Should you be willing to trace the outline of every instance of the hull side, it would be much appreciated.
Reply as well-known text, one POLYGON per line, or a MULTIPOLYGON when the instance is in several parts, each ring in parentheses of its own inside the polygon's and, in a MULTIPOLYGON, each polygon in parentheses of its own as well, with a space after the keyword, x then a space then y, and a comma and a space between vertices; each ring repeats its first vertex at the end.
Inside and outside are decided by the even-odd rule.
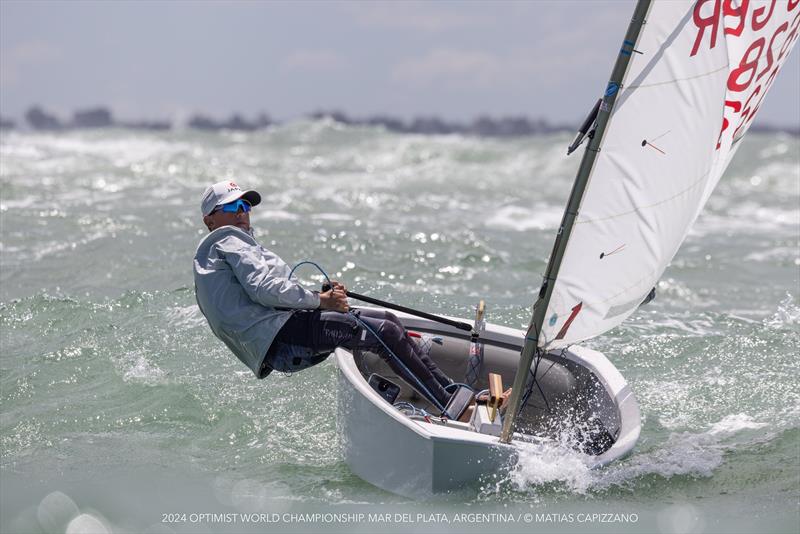
POLYGON ((337 401, 338 415, 337 424, 341 439, 343 457, 353 472, 362 479, 385 490, 412 498, 446 492, 477 483, 481 478, 500 472, 516 460, 515 448, 499 444, 496 437, 480 435, 460 429, 417 422, 402 415, 389 405, 366 384, 353 360, 352 353, 338 349, 336 355, 338 388, 337 401))

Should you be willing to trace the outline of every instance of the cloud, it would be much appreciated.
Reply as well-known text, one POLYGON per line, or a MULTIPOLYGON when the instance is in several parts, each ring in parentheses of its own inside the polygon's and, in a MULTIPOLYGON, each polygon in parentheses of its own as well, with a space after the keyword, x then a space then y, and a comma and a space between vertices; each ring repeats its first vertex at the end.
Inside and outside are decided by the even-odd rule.
POLYGON ((525 54, 516 54, 503 56, 480 50, 460 50, 449 48, 439 48, 431 51, 422 57, 406 59, 397 64, 392 70, 391 77, 393 81, 419 88, 443 85, 474 89, 485 89, 533 74, 537 67, 525 54))
POLYGON ((482 25, 486 22, 484 18, 477 15, 460 12, 456 3, 456 9, 450 8, 445 3, 445 8, 430 3, 410 2, 358 2, 339 4, 353 20, 362 27, 375 28, 386 28, 434 33, 482 25))
POLYGON ((28 67, 50 63, 60 60, 63 56, 62 49, 50 43, 42 41, 22 42, 6 49, 0 49, 0 86, 5 87, 14 86, 20 79, 21 73, 28 67))
POLYGON ((535 85, 540 88, 554 88, 585 79, 586 73, 598 71, 598 65, 608 65, 609 72, 614 58, 607 47, 586 46, 578 53, 567 54, 568 50, 574 50, 574 42, 586 41, 585 33, 566 31, 541 36, 529 45, 498 51, 477 48, 467 49, 452 47, 439 47, 423 52, 420 56, 406 56, 391 68, 390 77, 393 82, 417 89, 428 89, 442 86, 470 90, 487 90, 502 87, 511 88, 535 85))
POLYGON ((292 70, 316 72, 321 71, 331 72, 343 69, 347 64, 347 60, 340 54, 332 50, 320 49, 307 49, 305 50, 297 50, 287 55, 282 63, 284 67, 292 70))

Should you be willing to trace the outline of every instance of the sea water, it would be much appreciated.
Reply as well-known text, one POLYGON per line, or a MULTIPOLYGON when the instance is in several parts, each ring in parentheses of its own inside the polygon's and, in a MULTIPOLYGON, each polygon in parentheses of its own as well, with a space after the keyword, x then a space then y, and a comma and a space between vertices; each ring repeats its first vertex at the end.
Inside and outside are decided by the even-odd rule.
MULTIPOLYGON (((332 361, 291 376, 275 374, 260 382, 212 334, 194 302, 191 265, 195 247, 205 233, 198 204, 205 186, 226 179, 261 192, 264 201, 250 214, 257 238, 291 264, 312 259, 354 291, 433 312, 470 318, 479 299, 486 299, 488 321, 524 329, 581 155, 565 156, 570 135, 508 139, 396 134, 324 121, 295 122, 254 133, 229 132, 94 130, 53 133, 3 132, 0 136, 0 400, 0 491, 2 532, 439 532, 750 532, 792 532, 800 520, 800 331, 800 244, 800 138, 781 135, 749 135, 657 288, 657 298, 616 329, 586 344, 606 354, 630 383, 642 410, 642 435, 631 456, 602 469, 588 470, 575 453, 556 448, 522 456, 517 464, 454 494, 416 501, 386 493, 357 478, 343 462, 335 420, 335 369, 332 361)), ((318 287, 321 276, 304 266, 299 276, 310 287, 318 287)))

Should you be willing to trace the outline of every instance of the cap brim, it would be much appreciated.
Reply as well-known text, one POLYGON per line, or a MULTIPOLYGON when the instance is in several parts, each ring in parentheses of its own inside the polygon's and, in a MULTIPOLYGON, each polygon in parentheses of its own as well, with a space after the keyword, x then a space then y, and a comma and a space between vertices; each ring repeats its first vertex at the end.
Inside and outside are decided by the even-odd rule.
POLYGON ((246 201, 252 206, 258 205, 261 201, 261 197, 259 193, 253 190, 249 190, 240 193, 235 191, 231 194, 222 198, 216 206, 220 206, 237 200, 241 198, 246 201))
POLYGON ((243 193, 240 198, 245 200, 252 206, 258 205, 261 201, 261 197, 259 193, 253 190, 248 190, 243 193))

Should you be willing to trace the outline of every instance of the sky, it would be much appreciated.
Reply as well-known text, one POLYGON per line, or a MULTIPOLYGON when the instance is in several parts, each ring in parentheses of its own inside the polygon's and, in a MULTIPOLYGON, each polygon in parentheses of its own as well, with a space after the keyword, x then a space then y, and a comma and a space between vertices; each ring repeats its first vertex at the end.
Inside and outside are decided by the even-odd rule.
MULTIPOLYGON (((119 119, 186 119, 197 112, 221 119, 237 112, 251 118, 262 112, 278 120, 292 119, 316 110, 340 110, 354 117, 383 114, 407 119, 421 115, 462 121, 486 114, 494 117, 520 115, 568 124, 579 123, 603 91, 634 6, 632 1, 579 0, 495 2, 279 2, 149 1, 125 2, 23 1, 0 0, 0 115, 19 120, 31 105, 38 104, 66 119, 76 110, 107 105, 119 119)), ((800 123, 800 53, 792 52, 755 122, 797 127, 800 123)))

